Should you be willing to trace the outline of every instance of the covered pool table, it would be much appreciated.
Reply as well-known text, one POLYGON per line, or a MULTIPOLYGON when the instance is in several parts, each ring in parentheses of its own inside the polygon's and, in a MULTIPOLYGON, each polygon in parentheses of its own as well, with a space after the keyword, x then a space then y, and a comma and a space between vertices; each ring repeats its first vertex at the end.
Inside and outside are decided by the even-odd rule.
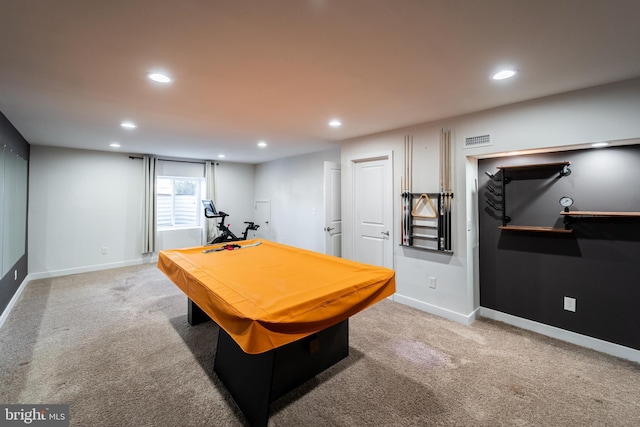
POLYGON ((396 292, 394 270, 360 263, 260 239, 246 241, 234 242, 239 248, 226 250, 220 245, 160 251, 158 266, 188 297, 188 320, 192 325, 211 318, 220 327, 214 369, 251 425, 267 425, 270 403, 348 355, 348 318, 396 292))

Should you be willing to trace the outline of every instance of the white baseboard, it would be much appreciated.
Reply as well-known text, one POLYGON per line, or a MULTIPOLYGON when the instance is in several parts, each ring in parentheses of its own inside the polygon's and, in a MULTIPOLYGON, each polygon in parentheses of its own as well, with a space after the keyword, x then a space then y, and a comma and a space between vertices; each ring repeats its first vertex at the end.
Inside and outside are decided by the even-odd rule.
POLYGON ((475 321, 478 311, 477 309, 467 315, 459 313, 433 305, 408 297, 397 294, 393 294, 393 300, 396 302, 407 305, 425 312, 439 316, 468 326, 475 321))
POLYGON ((65 269, 33 273, 29 273, 28 277, 32 280, 63 276, 74 274, 90 272, 110 269, 131 266, 144 264, 157 263, 158 257, 157 255, 146 258, 142 258, 133 260, 104 264, 95 265, 65 269))
POLYGON ((628 347, 580 334, 508 314, 484 307, 479 307, 468 315, 455 312, 395 293, 392 298, 396 302, 401 303, 464 325, 470 325, 480 317, 491 319, 557 339, 617 357, 635 362, 640 363, 640 351, 628 347))
POLYGON ((617 357, 640 363, 640 351, 634 349, 598 339, 544 324, 515 316, 484 307, 480 307, 479 316, 509 324, 524 329, 557 339, 588 348, 617 357))
POLYGON ((8 317, 8 316, 13 307, 16 303, 20 296, 30 279, 29 275, 27 275, 18 288, 9 302, 0 315, 0 329, 8 317))

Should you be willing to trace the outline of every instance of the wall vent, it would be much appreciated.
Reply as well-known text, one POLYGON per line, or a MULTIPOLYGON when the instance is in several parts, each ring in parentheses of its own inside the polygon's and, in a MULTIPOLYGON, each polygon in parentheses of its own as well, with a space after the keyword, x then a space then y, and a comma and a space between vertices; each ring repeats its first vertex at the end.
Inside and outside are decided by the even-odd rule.
POLYGON ((468 137, 465 137, 464 148, 472 148, 484 146, 488 146, 492 145, 491 136, 490 134, 481 135, 468 137))

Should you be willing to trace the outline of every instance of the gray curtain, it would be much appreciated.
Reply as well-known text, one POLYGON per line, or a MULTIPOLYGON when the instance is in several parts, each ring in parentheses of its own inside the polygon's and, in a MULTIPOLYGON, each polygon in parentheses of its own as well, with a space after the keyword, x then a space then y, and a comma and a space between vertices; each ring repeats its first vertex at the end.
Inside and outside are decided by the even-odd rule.
POLYGON ((157 157, 143 156, 144 198, 144 202, 142 228, 142 253, 153 253, 156 249, 156 235, 157 231, 156 210, 156 175, 157 157))
MULTIPOLYGON (((213 200, 215 205, 215 175, 216 163, 211 161, 205 161, 206 198, 213 200)), ((212 241, 216 237, 217 233, 216 223, 215 219, 204 218, 205 222, 204 221, 203 234, 204 244, 212 241)))

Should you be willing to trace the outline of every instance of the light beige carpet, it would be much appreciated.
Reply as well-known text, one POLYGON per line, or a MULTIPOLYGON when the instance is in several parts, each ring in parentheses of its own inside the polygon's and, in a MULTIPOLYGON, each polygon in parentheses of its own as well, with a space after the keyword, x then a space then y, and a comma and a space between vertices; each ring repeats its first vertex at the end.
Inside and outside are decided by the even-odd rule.
MULTIPOLYGON (((271 405, 270 426, 634 426, 640 425, 640 365, 484 319, 468 327, 386 300, 354 316, 350 322, 350 356, 271 405)), ((192 327, 186 321, 186 297, 153 265, 145 265, 34 281, 30 282, 0 331, 0 403, 70 403, 71 426, 242 426, 246 422, 213 372, 217 327, 211 322, 192 327)))

